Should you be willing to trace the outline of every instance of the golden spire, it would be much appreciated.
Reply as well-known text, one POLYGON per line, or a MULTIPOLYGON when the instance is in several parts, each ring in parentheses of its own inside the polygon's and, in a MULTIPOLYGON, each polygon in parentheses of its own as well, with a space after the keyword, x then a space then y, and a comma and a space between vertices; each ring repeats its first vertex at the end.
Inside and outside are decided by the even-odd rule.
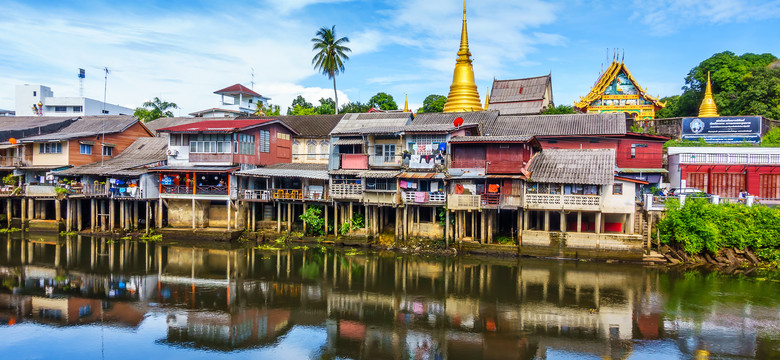
POLYGON ((710 74, 708 71, 708 77, 705 92, 704 98, 701 104, 699 112, 698 117, 718 117, 717 108, 716 104, 713 97, 710 79, 710 74))
POLYGON ((466 16, 466 1, 464 0, 464 7, 461 40, 453 76, 453 80, 448 97, 443 110, 445 112, 458 112, 479 111, 483 110, 475 82, 471 57, 468 45, 467 23, 466 16))
POLYGON ((405 94, 405 103, 403 112, 410 112, 408 105, 408 94, 405 94))
POLYGON ((489 96, 490 98, 489 88, 486 88, 486 97, 485 101, 484 110, 487 110, 489 106, 489 96))

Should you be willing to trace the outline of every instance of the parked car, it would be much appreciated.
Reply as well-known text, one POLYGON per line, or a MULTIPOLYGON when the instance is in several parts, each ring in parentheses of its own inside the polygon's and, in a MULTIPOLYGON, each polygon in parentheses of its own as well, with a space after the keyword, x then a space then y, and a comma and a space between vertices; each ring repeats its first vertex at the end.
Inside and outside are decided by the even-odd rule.
POLYGON ((695 188, 675 188, 670 191, 670 195, 673 196, 686 195, 686 197, 710 197, 711 195, 699 189, 695 188))

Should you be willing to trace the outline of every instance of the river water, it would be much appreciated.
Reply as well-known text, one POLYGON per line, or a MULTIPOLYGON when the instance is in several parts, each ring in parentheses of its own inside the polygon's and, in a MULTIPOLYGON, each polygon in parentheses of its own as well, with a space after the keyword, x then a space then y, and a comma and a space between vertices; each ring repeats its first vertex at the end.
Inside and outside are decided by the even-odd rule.
POLYGON ((724 275, 703 271, 680 272, 634 265, 536 259, 495 259, 464 256, 444 258, 312 246, 306 247, 253 249, 249 244, 161 242, 142 242, 77 236, 23 235, 17 233, 0 238, 0 352, 3 358, 113 359, 120 358, 195 359, 606 359, 780 358, 780 282, 753 275, 724 275))

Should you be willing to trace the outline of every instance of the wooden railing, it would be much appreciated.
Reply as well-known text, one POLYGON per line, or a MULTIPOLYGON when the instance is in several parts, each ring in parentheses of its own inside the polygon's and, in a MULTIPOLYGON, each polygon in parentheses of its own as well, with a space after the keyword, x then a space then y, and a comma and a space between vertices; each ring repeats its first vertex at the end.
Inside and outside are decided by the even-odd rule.
POLYGON ((500 203, 500 194, 482 194, 481 197, 481 205, 484 206, 498 206, 500 203))
POLYGON ((270 190, 243 190, 240 194, 240 198, 248 200, 272 200, 272 194, 270 190))
POLYGON ((361 184, 333 184, 330 189, 330 193, 332 198, 341 198, 358 199, 362 197, 363 191, 361 184))
POLYGON ((402 193, 404 203, 413 204, 420 204, 429 203, 444 204, 446 201, 446 194, 442 192, 422 192, 408 191, 402 193))

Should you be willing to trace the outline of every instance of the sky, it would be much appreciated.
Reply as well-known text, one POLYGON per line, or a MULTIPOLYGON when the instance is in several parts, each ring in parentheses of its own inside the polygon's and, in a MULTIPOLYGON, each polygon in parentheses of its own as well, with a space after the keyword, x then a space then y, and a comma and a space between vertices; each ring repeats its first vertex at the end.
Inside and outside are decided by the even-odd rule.
MULTIPOLYGON (((405 94, 413 111, 431 94, 448 95, 459 44, 463 3, 455 0, 360 1, 356 0, 216 1, 14 1, 0 0, 0 108, 14 110, 15 84, 41 84, 51 87, 56 96, 79 96, 78 68, 85 68, 84 96, 103 99, 105 67, 109 68, 106 90, 107 102, 133 108, 154 97, 179 104, 178 116, 217 106, 220 97, 212 92, 236 83, 244 84, 281 106, 283 113, 298 94, 317 105, 318 98, 333 97, 333 82, 312 67, 311 39, 319 28, 335 26, 337 37, 349 37, 352 51, 344 73, 336 77, 340 105, 349 101, 367 102, 377 92, 388 92, 402 108, 405 94)), ((481 0, 468 2, 468 32, 476 80, 482 102, 494 79, 513 79, 552 74, 554 103, 570 105, 588 92, 610 59, 617 48, 635 78, 651 95, 678 95, 689 70, 711 55, 724 51, 780 54, 777 36, 780 23, 780 0, 607 0, 601 1, 481 0)))

